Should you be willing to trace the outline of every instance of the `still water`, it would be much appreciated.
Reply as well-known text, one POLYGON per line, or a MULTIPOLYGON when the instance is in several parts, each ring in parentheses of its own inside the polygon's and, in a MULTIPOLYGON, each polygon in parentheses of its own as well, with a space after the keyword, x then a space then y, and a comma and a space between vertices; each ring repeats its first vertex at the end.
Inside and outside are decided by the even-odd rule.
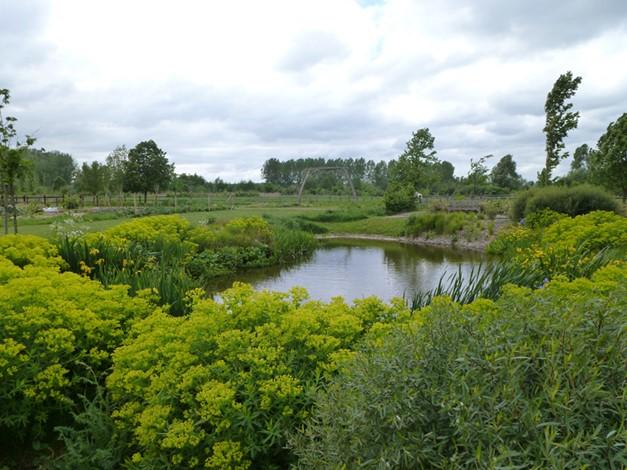
POLYGON ((252 284, 257 289, 266 289, 274 291, 286 291, 295 286, 306 287, 312 299, 327 300, 335 296, 342 296, 348 301, 373 295, 388 300, 396 296, 404 296, 411 297, 414 292, 428 290, 434 288, 444 273, 453 273, 460 269, 467 274, 472 268, 484 260, 484 256, 480 253, 435 247, 428 247, 387 242, 352 240, 329 240, 323 242, 310 259, 299 264, 287 267, 259 269, 238 274, 212 283, 209 289, 215 292, 228 288, 235 280, 252 284))

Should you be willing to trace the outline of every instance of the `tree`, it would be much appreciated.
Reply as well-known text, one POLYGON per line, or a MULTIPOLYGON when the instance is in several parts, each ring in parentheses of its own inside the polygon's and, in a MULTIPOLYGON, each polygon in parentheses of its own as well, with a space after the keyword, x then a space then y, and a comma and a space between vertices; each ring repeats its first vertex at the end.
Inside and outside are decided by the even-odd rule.
POLYGON ((434 148, 434 138, 427 127, 418 130, 412 134, 412 138, 407 142, 405 151, 401 155, 398 160, 393 166, 393 180, 404 185, 409 184, 416 190, 420 187, 429 186, 434 179, 434 170, 433 166, 438 162, 434 148))
POLYGON ((565 102, 574 95, 581 81, 581 77, 574 77, 570 71, 565 74, 562 74, 555 83, 552 89, 548 94, 545 104, 546 121, 543 131, 546 136, 546 160, 545 167, 539 175, 539 183, 546 186, 552 182, 551 173, 559 163, 560 160, 568 157, 568 152, 563 152, 564 146, 563 139, 566 137, 569 131, 576 128, 578 124, 579 112, 568 111, 573 107, 572 103, 565 102))
POLYGON ((590 161, 593 151, 586 143, 576 148, 576 149, 573 153, 573 160, 571 163, 570 169, 567 175, 560 180, 567 185, 579 184, 584 183, 589 181, 591 177, 590 165, 590 161))
POLYGON ((25 157, 27 150, 35 141, 34 137, 26 136, 25 144, 16 140, 17 132, 14 126, 17 119, 11 116, 3 117, 2 113, 2 109, 10 103, 10 93, 8 89, 0 89, 0 182, 3 188, 4 224, 4 228, 5 234, 8 233, 8 216, 10 204, 12 206, 14 233, 17 233, 17 214, 15 200, 15 187, 16 181, 25 176, 28 172, 30 167, 25 157))
POLYGON ((124 190, 134 192, 140 192, 144 194, 144 203, 147 199, 147 192, 152 191, 157 192, 161 189, 166 188, 173 174, 173 165, 168 162, 165 152, 159 148, 153 140, 141 142, 129 151, 127 160, 124 165, 124 190))
POLYGON ((493 184, 500 187, 512 190, 520 187, 522 183, 522 178, 516 171, 516 163, 513 159, 512 155, 508 154, 501 158, 497 164, 492 169, 490 177, 493 184))
POLYGON ((608 126, 607 130, 600 138, 597 145, 597 150, 591 153, 590 161, 591 171, 595 180, 609 189, 620 192, 624 202, 627 198, 627 113, 623 113, 622 116, 608 126))
POLYGON ((279 184, 282 182, 281 171, 282 163, 276 158, 270 158, 264 162, 262 169, 262 176, 266 183, 279 184))
POLYGON ((106 184, 106 188, 109 193, 119 193, 123 191, 124 181, 125 165, 128 159, 128 151, 124 145, 115 148, 106 158, 106 162, 108 177, 106 184))
POLYGON ((470 170, 468 174, 468 181, 472 184, 472 188, 473 195, 477 194, 479 186, 486 184, 488 180, 488 169, 485 163, 488 159, 493 157, 493 155, 487 155, 482 157, 475 161, 475 160, 471 158, 470 166, 470 170))
POLYGON ((26 158, 30 163, 32 170, 31 174, 32 178, 29 181, 29 189, 46 191, 53 190, 57 191, 71 184, 76 170, 76 164, 71 155, 56 151, 47 151, 44 149, 31 149, 26 153, 26 158))
POLYGON ((76 183, 77 189, 81 192, 88 193, 94 195, 104 192, 108 178, 108 170, 107 166, 102 164, 97 161, 95 161, 90 164, 83 162, 81 169, 78 173, 76 179, 76 183))

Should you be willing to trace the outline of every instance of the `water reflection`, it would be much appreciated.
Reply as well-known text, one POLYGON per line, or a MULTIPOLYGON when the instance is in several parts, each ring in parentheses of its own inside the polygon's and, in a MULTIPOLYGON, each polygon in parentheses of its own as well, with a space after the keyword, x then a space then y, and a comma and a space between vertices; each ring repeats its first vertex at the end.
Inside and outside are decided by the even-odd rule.
POLYGON ((386 300, 403 295, 411 296, 414 292, 428 290, 436 286, 442 275, 446 272, 452 273, 460 269, 466 273, 483 260, 482 254, 435 247, 426 247, 385 242, 346 240, 328 240, 314 254, 311 259, 291 267, 258 269, 214 281, 208 287, 211 292, 218 292, 231 286, 234 281, 240 281, 252 284, 255 288, 279 291, 285 291, 295 286, 305 287, 313 299, 328 300, 335 296, 342 296, 349 300, 375 295, 386 300))

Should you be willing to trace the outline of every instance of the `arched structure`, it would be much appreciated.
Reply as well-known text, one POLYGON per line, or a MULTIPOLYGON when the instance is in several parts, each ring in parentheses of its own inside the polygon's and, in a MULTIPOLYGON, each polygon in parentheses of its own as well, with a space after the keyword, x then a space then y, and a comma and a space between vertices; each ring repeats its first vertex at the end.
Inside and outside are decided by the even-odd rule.
POLYGON ((350 186, 352 193, 353 200, 356 200, 357 197, 350 173, 346 167, 340 166, 327 166, 323 167, 313 167, 305 169, 303 179, 300 186, 298 194, 298 204, 301 205, 302 193, 308 178, 312 174, 319 171, 336 171, 344 174, 350 186))

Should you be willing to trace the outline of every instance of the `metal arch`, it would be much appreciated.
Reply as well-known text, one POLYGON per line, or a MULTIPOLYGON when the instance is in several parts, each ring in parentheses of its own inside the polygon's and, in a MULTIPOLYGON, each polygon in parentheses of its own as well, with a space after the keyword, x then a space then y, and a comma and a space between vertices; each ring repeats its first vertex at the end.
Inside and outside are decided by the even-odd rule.
POLYGON ((313 167, 305 169, 303 180, 301 183, 298 194, 298 205, 302 204, 301 203, 302 198, 302 194, 307 180, 311 174, 320 171, 326 171, 331 170, 343 172, 347 179, 349 183, 352 192, 352 196, 353 200, 357 200, 357 195, 354 187, 350 173, 346 167, 340 166, 329 166, 325 167, 313 167))

